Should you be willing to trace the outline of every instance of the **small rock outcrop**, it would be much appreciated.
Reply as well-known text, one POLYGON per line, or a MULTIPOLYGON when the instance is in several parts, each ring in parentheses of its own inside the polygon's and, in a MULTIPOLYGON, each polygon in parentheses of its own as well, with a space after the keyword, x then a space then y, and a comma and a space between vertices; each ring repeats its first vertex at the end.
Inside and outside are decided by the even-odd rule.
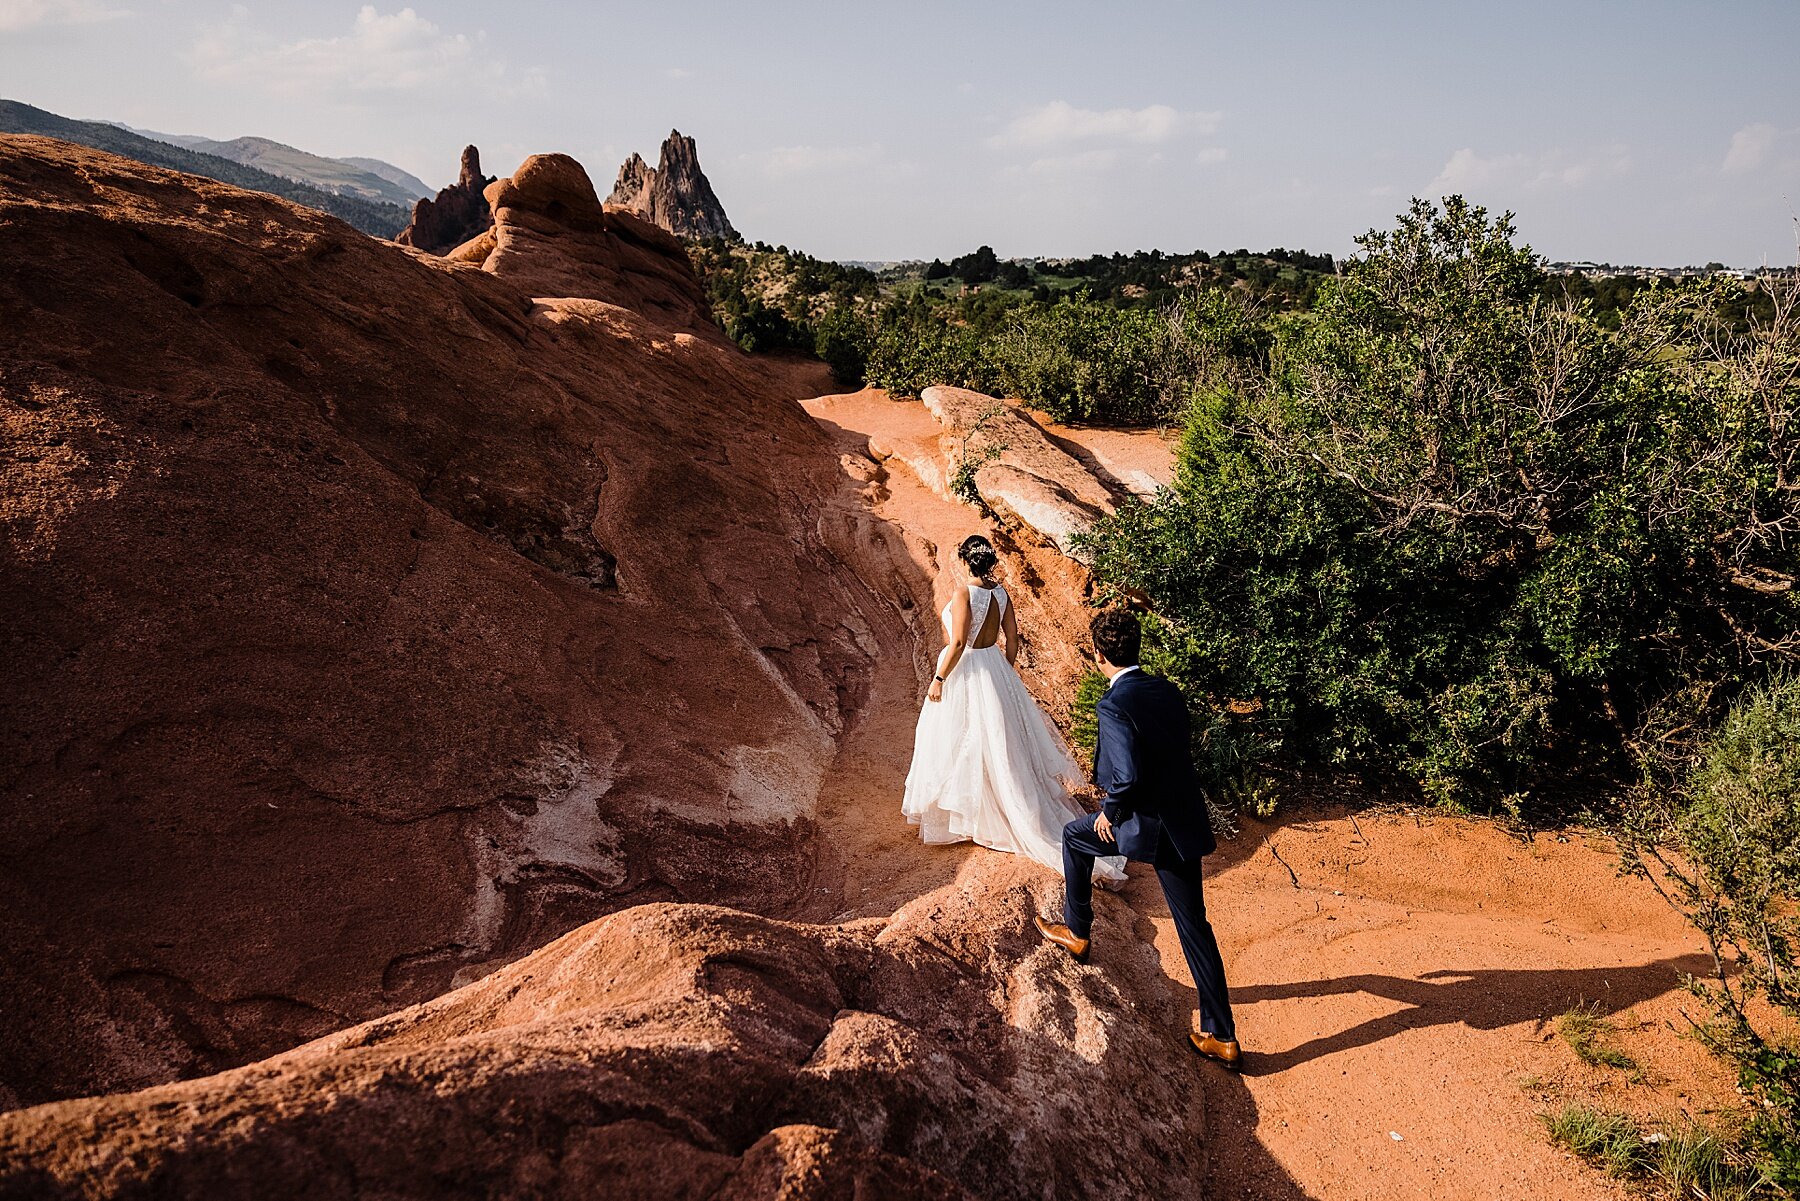
POLYGON ((415 203, 410 224, 395 237, 396 242, 437 254, 451 250, 486 230, 492 222, 492 214, 484 192, 494 178, 482 176, 477 146, 469 145, 462 152, 458 182, 439 191, 435 199, 420 199, 415 203))
POLYGON ((1095 474, 1060 447, 1015 404, 963 388, 936 386, 923 389, 920 400, 946 430, 943 440, 947 471, 965 456, 972 456, 980 465, 974 476, 975 486, 986 503, 1013 516, 1071 557, 1080 557, 1073 538, 1114 509, 1114 498, 1095 474))
POLYGON ((654 316, 661 323, 716 339, 709 302, 690 265, 684 244, 676 237, 625 210, 603 209, 588 174, 578 161, 561 153, 529 156, 512 176, 490 182, 484 193, 494 224, 445 256, 453 260, 475 264, 514 283, 537 298, 589 298, 654 316))
POLYGON ((652 170, 635 151, 621 167, 612 193, 607 200, 607 207, 627 210, 679 237, 689 239, 720 237, 731 239, 737 235, 699 164, 694 139, 674 130, 662 145, 658 166, 652 170))

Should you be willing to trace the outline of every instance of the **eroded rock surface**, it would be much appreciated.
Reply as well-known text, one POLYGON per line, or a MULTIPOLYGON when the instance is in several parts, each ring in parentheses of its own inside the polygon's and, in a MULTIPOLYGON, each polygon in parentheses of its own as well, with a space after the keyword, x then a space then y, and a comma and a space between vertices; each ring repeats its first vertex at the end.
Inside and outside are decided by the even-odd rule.
MULTIPOLYGON (((676 239, 598 203, 579 163, 540 155, 489 187, 494 228, 444 259, 394 248, 294 205, 40 139, 0 138, 0 226, 18 235, 0 266, 0 598, 13 622, 0 649, 0 774, 1 1101, 0 1196, 1194 1197, 1206 1147, 1180 1010, 1131 910, 1102 896, 1095 966, 1079 966, 1037 937, 1029 917, 1054 907, 1055 873, 1009 856, 919 847, 896 814, 904 736, 937 635, 929 548, 880 517, 885 466, 792 403, 788 377, 739 353, 711 328, 676 239), (911 874, 857 873, 814 833, 823 822, 844 842, 863 824, 907 841, 911 874)), ((1008 552, 1036 639, 1029 678, 1066 677, 1073 651, 1040 614, 1077 607, 1079 567, 1038 545, 1008 552)))
POLYGON ((1056 444, 1033 419, 1015 404, 963 388, 939 386, 925 388, 920 400, 945 429, 946 471, 952 472, 966 456, 981 464, 973 479, 983 501, 1035 530, 1066 554, 1074 554, 1073 536, 1114 510, 1114 496, 1090 469, 1056 444))
POLYGON ((29 1185, 37 1196, 234 1195, 261 1180, 314 1196, 740 1198, 1195 1197, 1202 1168, 1200 1112, 1185 1076, 1180 1015, 1168 1001, 1153 949, 1134 940, 1125 907, 1105 898, 1096 935, 1108 945, 1104 968, 1078 966, 1029 927, 1040 878, 1003 861, 964 888, 923 899, 892 916, 836 926, 792 925, 710 906, 645 905, 596 921, 469 987, 228 1074, 128 1095, 52 1105, 0 1118, 0 1193, 29 1185))
POLYGON ((682 243, 672 235, 628 212, 602 208, 585 168, 565 154, 531 155, 512 176, 489 183, 485 196, 494 214, 493 227, 450 253, 449 257, 504 277, 535 297, 598 300, 623 311, 614 316, 625 319, 632 311, 716 343, 720 340, 703 288, 693 274, 682 243))
POLYGON ((709 330, 685 258, 660 230, 602 212, 573 160, 534 158, 495 189, 498 237, 482 268, 399 250, 291 203, 37 137, 0 137, 0 475, 0 597, 8 616, 0 651, 0 1007, 0 1105, 148 1085, 232 1066, 433 995, 627 902, 686 899, 774 908, 808 874, 812 800, 838 734, 855 715, 873 656, 902 617, 870 592, 818 532, 837 486, 837 465, 815 426, 763 369, 709 330))

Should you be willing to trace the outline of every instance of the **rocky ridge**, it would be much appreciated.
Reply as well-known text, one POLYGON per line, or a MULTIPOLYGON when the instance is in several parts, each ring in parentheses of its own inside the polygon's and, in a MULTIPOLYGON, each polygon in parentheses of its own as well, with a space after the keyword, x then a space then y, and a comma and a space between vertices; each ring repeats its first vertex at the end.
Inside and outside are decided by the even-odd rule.
POLYGON ((662 145, 657 168, 650 168, 635 151, 622 165, 606 205, 624 209, 684 239, 726 238, 734 239, 738 236, 700 166, 694 139, 674 130, 662 145))

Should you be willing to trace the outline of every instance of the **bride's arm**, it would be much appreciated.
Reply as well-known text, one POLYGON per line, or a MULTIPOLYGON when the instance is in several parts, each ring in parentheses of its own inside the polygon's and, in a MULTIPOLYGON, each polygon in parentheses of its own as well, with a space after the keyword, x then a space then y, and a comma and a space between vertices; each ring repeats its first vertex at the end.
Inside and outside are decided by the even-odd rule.
POLYGON ((1020 649, 1020 637, 1013 606, 1009 600, 1003 605, 1002 628, 1005 639, 1005 655, 1009 663, 1015 666, 1020 649))
POLYGON ((969 620, 969 599, 967 586, 959 586, 951 602, 951 625, 949 642, 939 657, 936 675, 928 691, 929 698, 934 701, 941 699, 942 682, 956 666, 962 655, 967 643, 969 620))

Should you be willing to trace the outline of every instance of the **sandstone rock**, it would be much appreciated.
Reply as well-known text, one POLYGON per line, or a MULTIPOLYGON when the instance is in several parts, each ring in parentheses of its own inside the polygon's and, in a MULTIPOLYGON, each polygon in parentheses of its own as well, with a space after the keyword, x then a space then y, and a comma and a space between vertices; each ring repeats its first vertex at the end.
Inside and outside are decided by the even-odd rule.
POLYGON ((457 182, 439 191, 435 199, 420 199, 414 205, 411 221, 395 238, 396 242, 433 253, 443 253, 486 231, 493 218, 483 191, 493 180, 481 174, 478 149, 471 144, 463 150, 457 182))
POLYGON ((663 144, 657 168, 651 169, 635 151, 622 165, 607 203, 630 211, 681 238, 698 239, 717 237, 733 239, 737 236, 698 161, 694 139, 673 131, 663 144))
POLYGON ((1085 466, 1060 447, 1018 405, 966 389, 938 386, 924 389, 920 399, 946 430, 946 470, 952 472, 966 454, 982 460, 990 449, 998 454, 976 472, 975 485, 985 502, 1027 525, 1067 554, 1075 554, 1072 536, 1090 527, 1098 518, 1113 511, 1113 493, 1085 466))
POLYGON ((494 229, 451 252, 458 261, 476 262, 538 297, 583 297, 633 309, 718 342, 720 338, 707 301, 680 240, 626 212, 604 210, 583 167, 569 155, 551 154, 530 156, 513 176, 490 183, 485 194, 494 214, 494 229))
POLYGON ((512 179, 485 269, 397 249, 291 203, 41 138, 0 137, 0 499, 0 679, 0 1008, 0 1105, 149 1085, 233 1066, 442 992, 624 903, 688 899, 779 909, 787 897, 767 882, 805 878, 815 790, 878 653, 911 635, 819 535, 840 480, 834 454, 762 364, 687 326, 694 284, 683 263, 602 213, 567 163, 526 164, 512 179))
POLYGON ((45 1197, 224 1196, 257 1181, 286 1181, 294 1193, 395 1197, 892 1198, 1197 1197, 1204 1166, 1200 1106, 1183 1071, 1182 1016, 1167 999, 1154 949, 1133 940, 1131 910, 1103 897, 1096 934, 1106 948, 1105 967, 1077 965, 1029 926, 1045 875, 998 857, 977 878, 883 918, 830 927, 788 924, 708 906, 646 904, 589 924, 471 986, 231 1073, 122 1096, 67 1102, 0 1116, 0 1188, 45 1197))

